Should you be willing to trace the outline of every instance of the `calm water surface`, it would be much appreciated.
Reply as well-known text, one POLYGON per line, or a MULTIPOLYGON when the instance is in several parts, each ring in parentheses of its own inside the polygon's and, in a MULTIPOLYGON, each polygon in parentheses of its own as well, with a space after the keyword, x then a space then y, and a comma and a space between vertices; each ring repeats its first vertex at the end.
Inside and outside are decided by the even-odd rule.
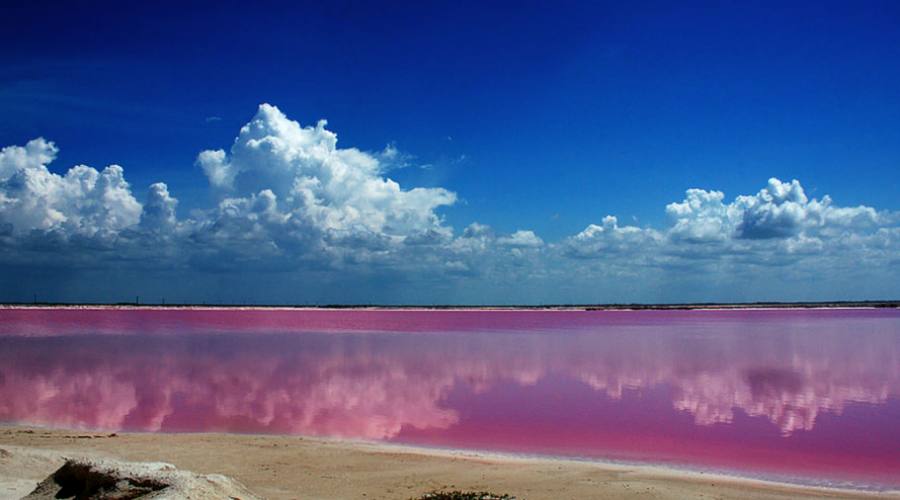
POLYGON ((0 310, 0 421, 95 429, 173 432, 200 431, 321 435, 435 446, 661 463, 787 478, 884 487, 900 487, 900 310, 560 312, 461 311, 41 310, 0 310))

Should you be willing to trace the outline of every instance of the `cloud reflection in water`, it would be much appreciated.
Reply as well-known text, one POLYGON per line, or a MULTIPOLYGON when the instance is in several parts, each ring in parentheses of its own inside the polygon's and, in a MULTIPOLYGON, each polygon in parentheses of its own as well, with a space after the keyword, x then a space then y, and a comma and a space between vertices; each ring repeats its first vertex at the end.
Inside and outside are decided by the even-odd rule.
MULTIPOLYGON (((55 426, 152 431, 211 431, 304 434, 451 445, 454 433, 507 427, 522 430, 509 441, 525 451, 533 438, 536 451, 565 447, 567 428, 601 433, 615 421, 652 422, 640 433, 687 440, 676 432, 682 415, 689 415, 695 427, 734 428, 734 435, 770 434, 789 442, 798 432, 813 431, 824 414, 838 417, 853 403, 877 405, 897 398, 900 387, 900 314, 873 313, 873 317, 819 319, 807 315, 750 321, 738 316, 706 321, 705 316, 677 316, 671 322, 570 321, 559 315, 560 329, 536 320, 535 327, 504 331, 487 319, 486 328, 421 334, 399 333, 255 331, 252 325, 225 333, 194 325, 181 333, 120 335, 80 333, 55 336, 0 335, 0 420, 55 426), (535 431, 528 426, 540 418, 529 413, 538 400, 554 400, 553 426, 535 431), (766 419, 769 432, 740 421, 766 419), (595 427, 577 427, 581 417, 594 419, 595 427), (512 418, 500 405, 524 409, 512 418)), ((880 460, 877 451, 860 445, 859 457, 880 460)), ((899 438, 895 431, 881 438, 890 441, 899 438)), ((598 447, 619 445, 603 440, 598 447)), ((861 423, 847 421, 848 430, 861 423)))

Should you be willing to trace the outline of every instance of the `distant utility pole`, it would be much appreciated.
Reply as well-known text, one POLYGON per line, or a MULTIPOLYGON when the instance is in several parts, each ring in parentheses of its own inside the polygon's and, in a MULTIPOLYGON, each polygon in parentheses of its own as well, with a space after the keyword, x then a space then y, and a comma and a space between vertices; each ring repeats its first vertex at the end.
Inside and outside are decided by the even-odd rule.
POLYGON ((139 305, 140 301, 139 303, 139 296, 136 296, 135 303, 135 305, 139 305))

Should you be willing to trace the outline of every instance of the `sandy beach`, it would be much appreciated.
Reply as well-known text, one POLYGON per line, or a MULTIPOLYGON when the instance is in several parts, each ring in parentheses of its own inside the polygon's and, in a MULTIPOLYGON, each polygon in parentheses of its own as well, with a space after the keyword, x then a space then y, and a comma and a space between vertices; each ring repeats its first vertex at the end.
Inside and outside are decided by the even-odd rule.
POLYGON ((259 496, 272 499, 313 499, 338 498, 407 499, 440 489, 485 490, 527 499, 595 498, 749 498, 762 499, 813 498, 900 498, 900 492, 879 492, 827 489, 648 466, 631 466, 450 451, 304 437, 210 434, 99 433, 13 426, 0 428, 0 498, 20 498, 61 465, 66 457, 111 458, 133 461, 161 461, 201 474, 223 474, 237 480, 259 496))

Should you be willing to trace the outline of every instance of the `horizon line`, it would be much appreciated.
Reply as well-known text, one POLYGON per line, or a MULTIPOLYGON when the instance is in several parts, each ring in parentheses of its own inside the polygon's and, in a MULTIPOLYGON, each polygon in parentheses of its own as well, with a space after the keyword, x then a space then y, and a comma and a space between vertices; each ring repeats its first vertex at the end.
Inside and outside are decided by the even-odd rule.
POLYGON ((772 308, 781 309, 796 308, 803 309, 826 308, 900 308, 900 299, 884 300, 789 301, 715 302, 659 303, 563 303, 529 304, 391 304, 368 303, 350 304, 345 303, 321 304, 214 303, 198 302, 171 303, 167 302, 40 302, 0 302, 0 308, 94 307, 159 309, 164 308, 176 309, 195 308, 220 309, 234 308, 255 309, 317 309, 321 310, 362 309, 406 310, 449 310, 456 309, 477 310, 481 309, 522 310, 562 309, 567 310, 675 310, 716 309, 761 309, 772 308))

